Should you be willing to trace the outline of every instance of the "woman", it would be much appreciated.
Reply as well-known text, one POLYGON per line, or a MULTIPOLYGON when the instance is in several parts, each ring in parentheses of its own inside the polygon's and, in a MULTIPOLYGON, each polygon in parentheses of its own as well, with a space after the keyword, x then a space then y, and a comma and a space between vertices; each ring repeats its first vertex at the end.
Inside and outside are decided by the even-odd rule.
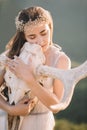
MULTIPOLYGON (((33 71, 34 70, 34 66, 32 62, 32 59, 30 59, 30 64, 28 65, 24 64, 22 60, 21 60, 17 57, 20 53, 20 50, 26 41, 32 44, 37 44, 41 46, 46 59, 45 65, 46 65, 66 70, 69 69, 71 65, 69 57, 63 52, 61 51, 59 46, 55 47, 52 40, 53 30, 53 23, 51 15, 49 12, 41 7, 30 7, 19 12, 18 16, 16 18, 16 25, 17 31, 15 35, 11 40, 7 46, 8 50, 9 50, 7 54, 9 58, 11 58, 8 63, 8 66, 10 70, 29 85, 32 92, 39 100, 34 109, 29 115, 25 116, 24 120, 21 126, 21 130, 29 130, 27 129, 34 130, 53 130, 54 126, 54 121, 53 112, 57 112, 60 110, 54 111, 51 107, 51 105, 54 105, 59 103, 62 97, 64 91, 64 87, 62 82, 58 79, 53 79, 49 77, 44 81, 42 85, 37 82, 36 80, 36 76, 33 71), (13 59, 16 54, 15 60, 11 60, 13 59)), ((1 98, 0 103, 0 107, 9 113, 13 115, 25 115, 28 113, 29 105, 29 100, 30 99, 26 98, 22 100, 14 106, 11 106, 7 103, 1 98), (27 104, 25 104, 25 101, 27 101, 27 104)))

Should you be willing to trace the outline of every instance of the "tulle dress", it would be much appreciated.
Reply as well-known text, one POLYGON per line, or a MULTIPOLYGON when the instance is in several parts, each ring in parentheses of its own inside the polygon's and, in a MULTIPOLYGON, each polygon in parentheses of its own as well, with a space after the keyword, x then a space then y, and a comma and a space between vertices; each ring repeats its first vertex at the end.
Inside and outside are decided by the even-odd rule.
MULTIPOLYGON (((28 115, 24 117, 20 130, 53 130, 55 125, 55 122, 53 114, 44 104, 39 101, 38 102, 32 112, 28 115)), ((50 47, 48 57, 48 59, 50 59, 49 63, 48 61, 46 65, 48 65, 54 67, 56 66, 56 63, 58 63, 58 59, 63 52, 60 51, 59 48, 53 47, 54 46, 50 47)), ((49 91, 53 92, 53 79, 49 77, 40 82, 43 82, 43 87, 46 87, 47 91, 49 91)), ((14 83, 15 85, 15 82, 14 83)))
MULTIPOLYGON (((55 121, 53 113, 45 106, 39 101, 38 102, 35 107, 33 111, 27 116, 25 116, 23 122, 21 126, 21 130, 53 130, 55 125, 55 121)), ((49 50, 49 55, 48 57, 50 58, 50 62, 48 63, 47 64, 47 65, 55 67, 57 62, 58 62, 58 58, 60 57, 61 54, 62 56, 63 52, 59 51, 59 48, 53 47, 49 48, 52 50, 50 52, 49 50)), ((46 79, 41 82, 43 82, 43 86, 46 87, 47 90, 53 92, 53 79, 49 77, 47 78, 46 79)))
MULTIPOLYGON (((34 109, 29 115, 24 117, 22 125, 20 130, 53 130, 55 123, 53 113, 39 101, 38 102, 34 109)), ((49 87, 46 83, 48 91, 52 91, 52 88, 50 88, 50 84, 52 87, 52 81, 50 78, 46 80, 48 81, 46 82, 49 82, 49 87)))

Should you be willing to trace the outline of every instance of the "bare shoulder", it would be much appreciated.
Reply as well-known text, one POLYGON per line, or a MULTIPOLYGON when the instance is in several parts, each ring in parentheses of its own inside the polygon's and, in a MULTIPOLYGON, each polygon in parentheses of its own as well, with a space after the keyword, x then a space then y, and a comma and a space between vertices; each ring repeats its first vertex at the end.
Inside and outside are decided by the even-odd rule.
POLYGON ((57 66, 56 67, 63 69, 70 69, 71 67, 71 61, 69 57, 63 52, 61 52, 57 62, 57 66))
POLYGON ((71 61, 68 55, 64 52, 63 52, 61 47, 59 46, 54 46, 54 50, 53 48, 54 52, 55 53, 56 53, 57 60, 56 65, 57 68, 64 69, 70 69, 71 67, 71 61))
POLYGON ((68 55, 64 52, 63 52, 61 47, 59 46, 55 47, 57 46, 52 46, 50 47, 51 53, 52 57, 53 55, 53 60, 55 60, 55 67, 62 69, 70 69, 71 67, 71 61, 68 55))
POLYGON ((51 49, 54 53, 57 52, 61 51, 61 49, 62 49, 59 45, 55 44, 49 47, 51 48, 51 49))

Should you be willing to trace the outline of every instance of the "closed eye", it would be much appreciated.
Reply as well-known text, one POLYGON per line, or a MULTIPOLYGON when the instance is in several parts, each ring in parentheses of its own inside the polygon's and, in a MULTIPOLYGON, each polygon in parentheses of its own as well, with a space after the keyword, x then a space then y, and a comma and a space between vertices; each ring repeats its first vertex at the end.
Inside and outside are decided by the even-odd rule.
POLYGON ((35 39, 36 36, 32 34, 33 35, 29 35, 28 38, 33 39, 35 39))
POLYGON ((43 36, 47 34, 47 30, 44 30, 39 33, 43 36))

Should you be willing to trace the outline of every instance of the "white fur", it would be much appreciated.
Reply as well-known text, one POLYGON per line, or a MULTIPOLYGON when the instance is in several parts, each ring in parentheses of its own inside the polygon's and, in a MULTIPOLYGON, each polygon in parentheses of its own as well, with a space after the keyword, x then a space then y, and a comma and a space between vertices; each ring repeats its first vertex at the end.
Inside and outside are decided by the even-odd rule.
MULTIPOLYGON (((22 80, 15 76, 11 71, 7 69, 5 76, 6 85, 9 87, 10 87, 11 91, 11 93, 9 93, 9 98, 11 104, 13 101, 16 103, 22 98, 23 98, 24 94, 30 90, 26 83, 22 80)), ((45 61, 45 56, 43 54, 40 46, 35 44, 31 44, 27 42, 26 42, 23 47, 22 46, 21 52, 19 56, 19 58, 23 60, 25 62, 23 63, 29 64, 29 59, 31 56, 32 60, 32 61, 35 66, 35 68, 40 65, 42 65, 45 61)))
MULTIPOLYGON (((9 90, 9 101, 11 105, 14 101, 15 105, 19 100, 23 98, 26 92, 30 91, 29 87, 24 81, 20 79, 15 75, 7 68, 6 70, 5 77, 6 85, 8 86, 9 90)), ((25 64, 29 64, 29 58, 31 58, 34 66, 36 68, 38 68, 36 67, 45 63, 45 57, 40 46, 36 44, 31 44, 28 42, 26 42, 22 48, 20 53, 19 58, 23 60, 25 64)), ((20 129, 21 124, 23 120, 23 117, 20 118, 20 122, 19 129, 20 129)), ((6 61, 6 56, 4 55, 2 59, 3 59, 3 62, 6 61)), ((37 102, 37 99, 36 100, 37 102)))

